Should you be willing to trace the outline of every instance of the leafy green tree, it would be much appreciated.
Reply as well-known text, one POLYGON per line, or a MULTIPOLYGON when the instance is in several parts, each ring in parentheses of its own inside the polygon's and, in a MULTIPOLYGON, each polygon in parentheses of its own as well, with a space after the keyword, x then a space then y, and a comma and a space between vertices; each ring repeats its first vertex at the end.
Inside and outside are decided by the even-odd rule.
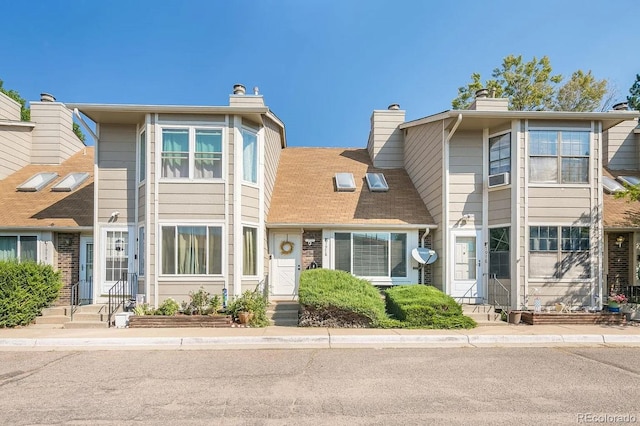
POLYGON ((86 137, 85 135, 78 124, 74 122, 72 126, 72 129, 76 136, 83 142, 85 142, 86 137))
POLYGON ((480 73, 473 73, 471 77, 472 81, 466 85, 458 89, 458 95, 452 102, 452 108, 457 109, 464 109, 470 106, 478 89, 487 88, 491 97, 505 97, 509 99, 509 110, 555 110, 592 111, 596 109, 609 89, 607 80, 596 80, 589 70, 586 74, 580 70, 573 73, 570 79, 564 85, 557 87, 562 81, 562 75, 553 73, 549 58, 544 56, 538 60, 535 56, 529 61, 524 61, 522 56, 509 55, 503 59, 501 66, 493 70, 491 79, 486 80, 483 85, 480 73))
POLYGON ((605 94, 609 91, 607 79, 596 80, 590 70, 585 74, 583 71, 579 70, 574 72, 569 80, 558 89, 552 110, 563 111, 567 111, 586 112, 598 109, 605 94))
POLYGON ((631 109, 640 111, 640 74, 636 74, 636 80, 633 84, 629 90, 630 96, 627 96, 627 100, 629 105, 631 109))
POLYGON ((8 90, 3 87, 4 82, 0 78, 0 92, 6 95, 17 102, 21 105, 21 121, 30 121, 30 109, 26 105, 26 101, 20 95, 17 91, 13 90, 8 90))

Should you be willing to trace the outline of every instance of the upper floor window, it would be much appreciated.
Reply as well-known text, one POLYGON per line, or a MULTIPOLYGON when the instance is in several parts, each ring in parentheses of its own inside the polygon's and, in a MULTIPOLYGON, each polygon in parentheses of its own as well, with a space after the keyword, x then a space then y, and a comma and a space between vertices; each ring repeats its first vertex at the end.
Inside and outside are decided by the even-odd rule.
POLYGON ((589 178, 588 169, 590 150, 590 133, 585 131, 529 131, 529 140, 530 182, 543 183, 587 183, 589 178))
POLYGON ((258 162, 258 151, 257 134, 249 130, 245 129, 242 131, 243 147, 243 180, 252 183, 257 183, 257 178, 258 172, 257 168, 258 162))
POLYGON ((162 133, 162 168, 161 173, 163 178, 213 179, 222 177, 222 129, 192 128, 163 128, 162 133))
POLYGON ((509 133, 489 138, 489 175, 494 175, 502 173, 510 172, 511 160, 511 137, 510 133, 509 133))
POLYGON ((8 260, 29 261, 37 261, 37 236, 0 236, 0 261, 8 260))
POLYGON ((142 131, 140 134, 139 152, 138 163, 138 168, 139 172, 138 181, 140 184, 146 180, 146 132, 142 131))

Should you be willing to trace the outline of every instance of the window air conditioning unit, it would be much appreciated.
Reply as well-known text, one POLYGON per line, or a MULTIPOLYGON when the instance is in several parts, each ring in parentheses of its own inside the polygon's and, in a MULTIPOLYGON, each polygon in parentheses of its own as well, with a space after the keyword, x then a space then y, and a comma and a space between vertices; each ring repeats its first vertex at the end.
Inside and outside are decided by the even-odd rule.
POLYGON ((489 182, 488 186, 490 187, 494 187, 498 186, 507 185, 510 183, 509 177, 510 177, 508 172, 492 175, 489 176, 489 182))

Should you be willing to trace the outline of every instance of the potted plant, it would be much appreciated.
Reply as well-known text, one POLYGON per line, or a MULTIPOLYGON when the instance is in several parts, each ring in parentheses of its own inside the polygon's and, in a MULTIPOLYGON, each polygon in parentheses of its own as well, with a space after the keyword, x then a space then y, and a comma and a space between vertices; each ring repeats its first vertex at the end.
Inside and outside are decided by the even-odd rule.
POLYGON ((266 311, 267 301, 259 292, 255 291, 247 290, 240 296, 230 303, 227 309, 228 313, 244 325, 260 326, 264 326, 268 324, 268 321, 266 317, 266 311))
POLYGON ((620 312, 620 304, 628 302, 627 301, 627 297, 623 294, 611 294, 608 299, 608 311, 611 312, 620 312))

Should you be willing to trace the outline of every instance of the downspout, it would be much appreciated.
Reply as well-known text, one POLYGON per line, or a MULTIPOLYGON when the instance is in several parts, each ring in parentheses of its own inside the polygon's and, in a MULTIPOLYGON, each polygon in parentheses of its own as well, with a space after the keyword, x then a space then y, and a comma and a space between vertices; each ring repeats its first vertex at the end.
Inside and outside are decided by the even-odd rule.
MULTIPOLYGON (((443 255, 446 259, 446 255, 448 248, 448 242, 450 237, 449 214, 449 145, 450 141, 460 124, 463 118, 460 112, 453 127, 444 139, 443 156, 443 170, 444 174, 443 181, 444 194, 443 211, 444 234, 443 245, 443 255)), ((446 294, 450 294, 451 282, 448 272, 448 260, 443 265, 444 270, 445 286, 444 291, 446 294)), ((443 122, 443 136, 444 134, 444 120, 443 122)))

